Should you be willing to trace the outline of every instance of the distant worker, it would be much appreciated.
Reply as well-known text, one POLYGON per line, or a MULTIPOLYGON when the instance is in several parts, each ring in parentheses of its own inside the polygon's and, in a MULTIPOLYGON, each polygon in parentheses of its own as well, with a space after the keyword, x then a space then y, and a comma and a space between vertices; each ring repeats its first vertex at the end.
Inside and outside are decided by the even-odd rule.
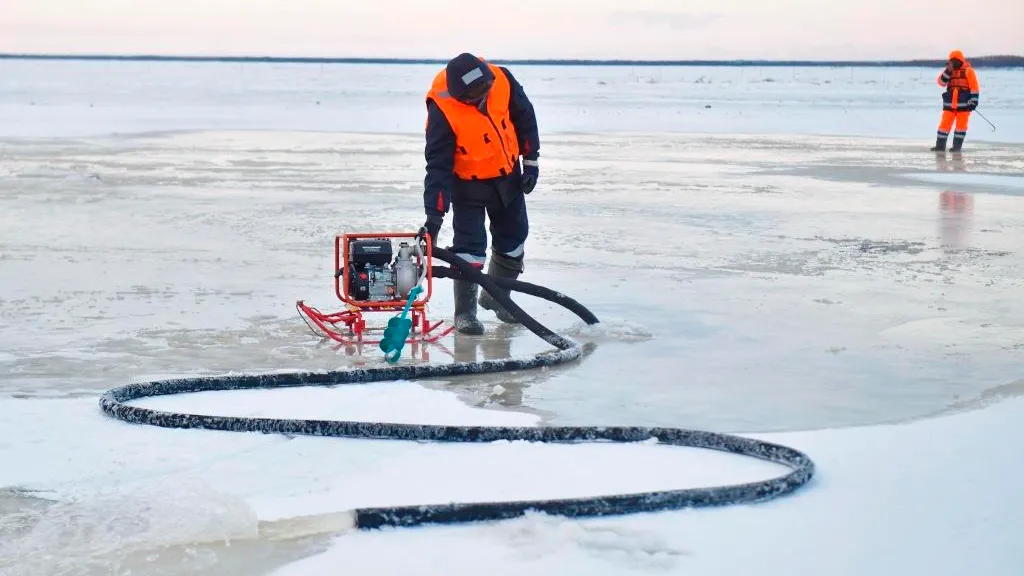
MULTIPOLYGON (((534 107, 521 86, 509 71, 468 53, 462 53, 451 60, 436 76, 426 96, 427 118, 425 132, 426 174, 424 184, 425 229, 435 244, 445 213, 452 209, 454 238, 451 251, 480 270, 486 261, 487 233, 485 214, 490 221, 491 259, 487 274, 516 280, 523 271, 525 243, 529 231, 525 195, 533 191, 538 179, 539 137, 534 107)), ((485 331, 476 315, 478 284, 468 281, 454 281, 455 327, 460 333, 478 335, 485 331)), ((493 311, 503 322, 516 323, 517 319, 486 293, 479 299, 480 306, 493 311)))
POLYGON ((947 65, 936 81, 946 89, 942 96, 943 110, 937 134, 936 144, 932 151, 945 151, 947 139, 955 123, 956 127, 950 152, 960 152, 967 133, 970 114, 977 108, 980 94, 978 81, 973 68, 960 50, 953 50, 949 55, 947 65))

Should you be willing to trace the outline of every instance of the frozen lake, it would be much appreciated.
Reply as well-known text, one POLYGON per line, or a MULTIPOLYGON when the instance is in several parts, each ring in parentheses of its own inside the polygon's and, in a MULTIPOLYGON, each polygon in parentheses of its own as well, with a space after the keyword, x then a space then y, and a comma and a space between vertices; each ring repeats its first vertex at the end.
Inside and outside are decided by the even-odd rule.
MULTIPOLYGON (((81 135, 166 130, 263 129, 421 134, 426 113, 422 101, 439 65, 304 65, 286 64, 0 61, 5 85, 0 92, 0 132, 10 136, 81 135)), ((941 70, 922 68, 654 67, 524 66, 513 70, 537 103, 543 132, 637 131, 695 133, 797 133, 899 137, 933 141, 940 114, 940 90, 934 80, 941 70)), ((1018 69, 978 70, 983 95, 980 110, 999 128, 995 133, 980 117, 974 116, 969 140, 1024 141, 1022 71, 1018 69)))
MULTIPOLYGON (((535 101, 542 129, 541 184, 528 198, 531 221, 525 280, 558 289, 581 301, 603 321, 598 329, 585 329, 568 312, 523 296, 518 301, 554 330, 595 346, 580 363, 545 371, 421 383, 429 389, 455 393, 468 405, 522 411, 547 423, 666 425, 741 433, 787 432, 904 422, 969 408, 1023 391, 1024 270, 1024 72, 979 70, 983 111, 997 131, 975 116, 962 157, 929 153, 940 109, 931 69, 522 67, 513 69, 535 101)), ((192 497, 220 502, 205 470, 212 460, 223 484, 299 458, 276 443, 217 434, 217 454, 185 457, 171 477, 152 448, 177 433, 188 451, 201 433, 145 431, 112 423, 95 409, 95 395, 115 385, 171 375, 288 369, 328 369, 381 358, 373 345, 361 356, 318 341, 295 313, 295 300, 335 310, 331 272, 333 235, 345 231, 413 230, 421 224, 423 95, 436 66, 365 66, 0 62, 0 430, 9 433, 0 445, 0 487, 23 487, 61 497, 151 475, 169 482, 198 478, 192 497), (125 435, 140 437, 118 455, 102 444, 125 435)), ((485 338, 452 337, 405 362, 439 362, 535 353, 548 346, 523 328, 500 327, 490 312, 480 310, 490 332, 485 338)), ((256 511, 239 506, 235 520, 265 513, 287 518, 301 494, 333 490, 309 463, 307 476, 274 479, 235 494, 256 511)), ((309 553, 309 549, 257 542, 246 553, 265 569, 309 553)), ((16 553, 54 546, 67 534, 16 532, 16 553)), ((211 563, 226 573, 256 569, 228 551, 213 550, 211 563)), ((435 285, 432 315, 448 319, 452 310, 450 283, 435 285)), ((0 508, 26 515, 36 503, 0 493, 0 508)), ((198 537, 181 510, 181 543, 198 537)), ((275 403, 265 395, 244 407, 264 413, 275 403)), ((333 458, 329 441, 310 441, 321 458, 333 458)), ((193 400, 166 399, 186 411, 193 400)), ((439 240, 450 242, 450 219, 439 240)))

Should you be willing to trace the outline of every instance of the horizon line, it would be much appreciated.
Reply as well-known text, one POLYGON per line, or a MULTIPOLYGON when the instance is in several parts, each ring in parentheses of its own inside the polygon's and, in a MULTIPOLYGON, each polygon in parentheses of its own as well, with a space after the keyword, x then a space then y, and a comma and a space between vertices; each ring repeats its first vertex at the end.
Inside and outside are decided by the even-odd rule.
MULTIPOLYGON (((910 67, 944 65, 945 59, 816 60, 796 59, 609 59, 587 58, 494 58, 487 60, 493 63, 524 66, 535 65, 550 65, 559 66, 578 65, 601 66, 826 66, 860 66, 883 67, 906 66, 910 67)), ((107 54, 99 53, 0 53, 0 60, 75 60, 98 61, 145 61, 257 63, 336 64, 444 64, 448 62, 448 58, 334 57, 319 57, 252 55, 246 56, 212 55, 107 54)), ((1024 67, 1024 55, 984 55, 968 59, 972 62, 979 62, 985 67, 1024 67)))

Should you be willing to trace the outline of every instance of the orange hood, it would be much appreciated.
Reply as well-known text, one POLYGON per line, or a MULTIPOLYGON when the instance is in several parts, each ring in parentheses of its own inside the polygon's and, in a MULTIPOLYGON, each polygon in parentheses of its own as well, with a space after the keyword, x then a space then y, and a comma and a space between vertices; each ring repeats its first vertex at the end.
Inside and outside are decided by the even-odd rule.
POLYGON ((949 53, 948 59, 950 60, 957 59, 965 63, 965 65, 968 64, 967 60, 961 50, 954 50, 949 53))

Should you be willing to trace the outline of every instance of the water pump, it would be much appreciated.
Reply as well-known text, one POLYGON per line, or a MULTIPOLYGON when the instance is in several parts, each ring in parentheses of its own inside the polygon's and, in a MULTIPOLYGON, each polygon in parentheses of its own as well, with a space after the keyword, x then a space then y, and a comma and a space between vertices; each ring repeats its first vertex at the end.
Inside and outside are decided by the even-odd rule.
POLYGON ((433 277, 431 260, 432 240, 419 232, 356 232, 336 235, 334 245, 334 292, 346 309, 326 314, 300 300, 295 304, 300 315, 314 333, 348 345, 388 342, 389 349, 400 351, 397 341, 432 343, 452 332, 455 326, 442 326, 443 321, 430 322, 427 317, 427 305, 432 295, 433 277), (368 324, 364 316, 368 313, 401 313, 387 322, 392 331, 381 340, 372 337, 387 329, 368 324), (400 324, 401 331, 395 328, 394 324, 400 324))

